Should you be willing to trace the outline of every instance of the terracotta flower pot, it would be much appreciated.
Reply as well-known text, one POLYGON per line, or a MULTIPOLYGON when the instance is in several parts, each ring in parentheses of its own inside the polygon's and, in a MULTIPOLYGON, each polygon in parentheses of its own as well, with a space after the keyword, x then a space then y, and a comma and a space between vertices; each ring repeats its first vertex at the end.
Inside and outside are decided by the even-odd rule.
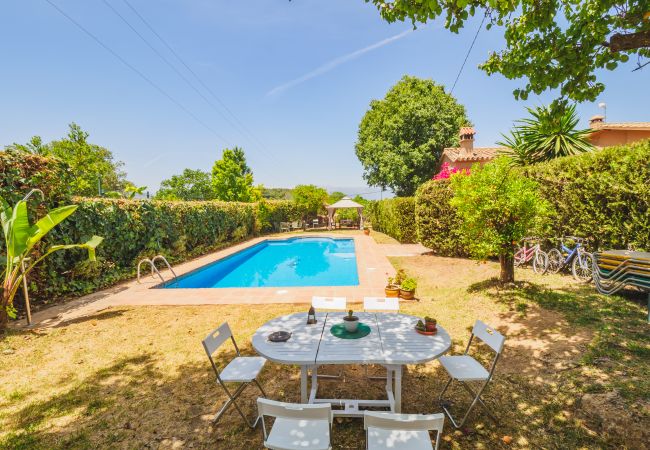
POLYGON ((370 230, 369 229, 365 229, 363 230, 365 235, 369 235, 370 234, 370 230))
POLYGON ((437 323, 435 322, 426 322, 425 325, 425 331, 429 332, 433 332, 437 331, 437 323))
POLYGON ((385 289, 385 296, 390 298, 399 297, 400 290, 399 287, 395 286, 386 286, 385 289))
POLYGON ((413 290, 406 290, 400 289, 399 294, 400 298, 407 300, 413 300, 415 295, 415 291, 413 290))

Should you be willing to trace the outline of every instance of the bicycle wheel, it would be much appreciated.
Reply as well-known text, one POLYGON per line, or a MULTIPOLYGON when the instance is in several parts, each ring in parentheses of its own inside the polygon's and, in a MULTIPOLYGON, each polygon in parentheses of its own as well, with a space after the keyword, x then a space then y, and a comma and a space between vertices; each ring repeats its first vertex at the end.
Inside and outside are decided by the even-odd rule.
POLYGON ((549 261, 548 256, 546 252, 540 250, 536 252, 533 261, 533 269, 535 273, 541 274, 545 274, 548 269, 548 265, 549 261))
POLYGON ((586 252, 575 257, 572 264, 572 272, 573 276, 577 281, 590 282, 593 276, 593 258, 592 254, 586 252))
POLYGON ((563 257, 559 250, 554 248, 547 252, 548 260, 547 271, 551 273, 558 273, 562 267, 563 263, 563 257))

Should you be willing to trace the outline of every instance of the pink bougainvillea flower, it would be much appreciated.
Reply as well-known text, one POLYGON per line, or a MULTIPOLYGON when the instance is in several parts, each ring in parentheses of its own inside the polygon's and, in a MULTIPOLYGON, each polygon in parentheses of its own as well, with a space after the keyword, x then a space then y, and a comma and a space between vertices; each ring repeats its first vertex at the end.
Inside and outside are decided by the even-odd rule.
POLYGON ((452 174, 461 173, 467 175, 471 174, 469 169, 459 169, 455 167, 450 168, 448 161, 442 164, 440 172, 433 177, 434 180, 449 179, 452 174))

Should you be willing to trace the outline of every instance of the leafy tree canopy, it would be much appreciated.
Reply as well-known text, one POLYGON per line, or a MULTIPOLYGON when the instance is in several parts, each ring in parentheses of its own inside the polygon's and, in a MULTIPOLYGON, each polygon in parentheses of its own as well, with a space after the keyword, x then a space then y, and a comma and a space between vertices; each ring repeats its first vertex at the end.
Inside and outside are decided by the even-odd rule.
POLYGON ((471 175, 456 174, 451 177, 453 196, 450 202, 461 219, 461 229, 468 248, 472 256, 478 259, 485 259, 491 256, 499 256, 501 264, 501 282, 514 282, 514 244, 528 234, 548 214, 549 205, 538 192, 536 183, 511 168, 508 158, 500 157, 482 167, 477 164, 472 167, 471 175))
POLYGON ((575 105, 566 106, 556 104, 545 107, 526 108, 532 117, 519 120, 509 136, 504 136, 504 141, 498 143, 508 148, 503 153, 510 157, 515 165, 526 165, 585 152, 593 149, 592 144, 588 141, 588 137, 591 133, 592 129, 577 129, 579 120, 575 105))
POLYGON ((160 185, 160 189, 156 192, 155 199, 164 200, 183 200, 187 201, 194 200, 213 200, 215 196, 210 173, 201 170, 185 169, 181 175, 173 175, 171 178, 163 180, 160 185))
POLYGON ((325 206, 328 200, 328 194, 325 189, 312 185, 297 185, 292 192, 293 199, 294 201, 302 212, 304 221, 317 215, 325 213, 325 206))
POLYGON ((435 172, 443 149, 450 146, 458 145, 458 132, 460 127, 468 123, 464 107, 460 104, 439 85, 432 81, 409 76, 404 76, 397 84, 390 89, 383 100, 373 100, 370 105, 359 126, 358 137, 355 147, 356 153, 364 169, 364 177, 371 186, 390 187, 398 196, 408 196, 413 195, 418 186, 430 179, 435 172))
POLYGON ((230 201, 251 202, 261 199, 261 191, 253 186, 253 175, 251 169, 247 166, 244 151, 238 147, 231 149, 223 149, 222 158, 214 163, 212 170, 212 182, 214 190, 215 198, 224 201, 230 201))
POLYGON ((291 193, 293 189, 285 188, 271 188, 263 187, 262 192, 262 197, 266 199, 281 200, 290 200, 292 197, 291 193))
POLYGON ((26 144, 12 144, 6 149, 55 157, 69 165, 73 177, 70 184, 72 194, 83 196, 98 196, 98 182, 101 177, 102 191, 121 191, 126 185, 126 175, 122 168, 124 164, 120 161, 116 161, 111 151, 103 147, 88 142, 89 134, 82 130, 80 126, 73 122, 69 126, 69 133, 65 138, 44 144, 39 136, 35 136, 26 144))
POLYGON ((583 1, 569 0, 547 1, 521 0, 504 1, 484 0, 364 0, 376 5, 384 19, 390 22, 410 19, 413 24, 424 23, 445 15, 445 27, 456 33, 464 26, 469 16, 484 12, 489 20, 487 28, 496 25, 504 28, 506 46, 504 50, 492 53, 480 67, 489 74, 500 73, 510 79, 526 78, 528 83, 514 91, 515 98, 525 100, 531 92, 539 94, 546 90, 559 88, 562 96, 578 101, 593 100, 604 90, 604 84, 597 81, 596 70, 601 69, 614 70, 622 62, 627 62, 631 55, 639 57, 638 68, 649 63, 643 59, 650 57, 650 9, 648 1, 600 0, 583 1))

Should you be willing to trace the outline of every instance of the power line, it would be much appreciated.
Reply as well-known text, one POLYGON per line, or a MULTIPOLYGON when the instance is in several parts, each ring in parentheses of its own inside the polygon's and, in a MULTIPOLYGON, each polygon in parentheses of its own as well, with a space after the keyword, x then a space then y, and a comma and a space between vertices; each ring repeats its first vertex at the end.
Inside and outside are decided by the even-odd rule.
POLYGON ((264 143, 248 129, 245 125, 215 93, 195 72, 171 46, 136 9, 128 0, 123 0, 126 5, 133 11, 145 25, 165 46, 176 58, 193 76, 200 84, 219 104, 234 120, 248 136, 250 138, 256 141, 261 147, 265 149, 264 143))
POLYGON ((462 72, 475 43, 477 39, 478 35, 482 28, 485 20, 487 16, 487 11, 486 11, 480 25, 477 30, 475 35, 468 50, 464 60, 457 75, 450 92, 450 96, 452 94, 462 72))
POLYGON ((186 76, 159 51, 152 45, 150 41, 146 38, 115 8, 106 0, 102 0, 105 5, 114 12, 139 38, 170 68, 210 106, 226 120, 229 124, 246 138, 251 138, 241 131, 238 126, 215 105, 196 87, 194 83, 189 80, 186 76))
POLYGON ((231 145, 228 140, 194 114, 181 103, 173 97, 139 70, 123 58, 115 51, 97 37, 50 0, 44 0, 48 3, 57 11, 68 20, 121 62, 128 68, 134 72, 150 85, 181 109, 193 119, 215 135, 217 137, 228 145, 231 145))

